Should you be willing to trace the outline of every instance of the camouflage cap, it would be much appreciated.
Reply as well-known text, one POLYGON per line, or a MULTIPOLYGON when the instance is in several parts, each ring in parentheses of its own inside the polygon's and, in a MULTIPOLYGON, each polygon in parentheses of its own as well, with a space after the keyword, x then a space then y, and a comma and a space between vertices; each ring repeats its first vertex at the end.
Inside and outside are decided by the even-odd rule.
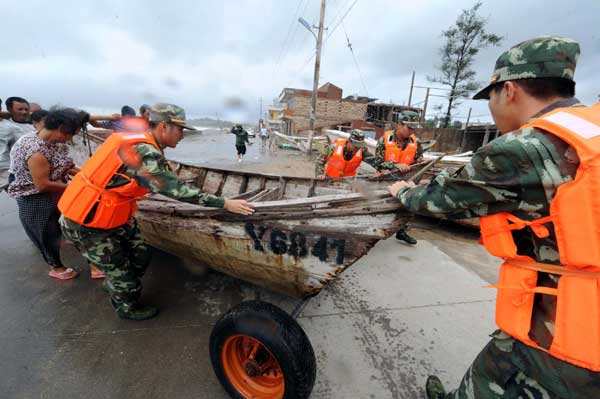
POLYGON ((399 124, 407 126, 413 129, 422 127, 419 121, 419 113, 414 111, 402 111, 399 115, 398 122, 399 124))
POLYGON ((161 103, 157 103, 150 108, 149 117, 149 122, 167 122, 175 124, 189 130, 197 130, 192 126, 187 124, 186 117, 184 109, 178 106, 173 104, 161 103))
POLYGON ((544 36, 525 41, 517 45, 500 55, 496 62, 495 68, 489 85, 474 95, 473 99, 489 99, 489 91, 494 84, 506 81, 533 78, 563 78, 573 81, 576 65, 580 52, 579 44, 571 39, 553 36, 544 36))
POLYGON ((350 140, 354 145, 358 147, 362 147, 365 143, 365 135, 362 131, 362 130, 355 129, 350 132, 350 140))

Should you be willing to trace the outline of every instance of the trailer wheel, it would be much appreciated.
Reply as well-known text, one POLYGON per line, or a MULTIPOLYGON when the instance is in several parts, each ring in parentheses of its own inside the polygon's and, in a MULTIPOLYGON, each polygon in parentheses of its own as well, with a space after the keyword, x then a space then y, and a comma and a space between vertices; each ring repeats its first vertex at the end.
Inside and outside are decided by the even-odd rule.
POLYGON ((309 397, 314 384, 316 373, 316 362, 313 349, 305 333, 296 321, 284 311, 269 303, 258 301, 247 301, 240 304, 230 310, 217 321, 211 333, 209 346, 212 365, 217 377, 225 389, 235 399, 305 399, 309 397))

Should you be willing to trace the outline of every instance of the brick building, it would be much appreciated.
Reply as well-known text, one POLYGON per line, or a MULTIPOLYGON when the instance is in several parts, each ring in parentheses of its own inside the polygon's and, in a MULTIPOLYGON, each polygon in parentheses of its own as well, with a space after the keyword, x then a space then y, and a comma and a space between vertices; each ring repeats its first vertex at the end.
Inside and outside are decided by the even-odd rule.
MULTIPOLYGON (((365 119, 367 111, 368 98, 364 97, 356 98, 352 97, 342 98, 343 91, 342 89, 330 83, 326 83, 319 88, 317 94, 316 119, 315 124, 317 128, 334 126, 354 120, 365 119)), ((284 88, 278 99, 279 103, 285 106, 283 113, 283 119, 285 123, 285 133, 294 135, 309 128, 310 119, 312 90, 308 90, 289 88, 284 88)))
MULTIPOLYGON (((343 89, 328 82, 319 88, 317 94, 317 108, 315 125, 317 129, 324 127, 335 128, 342 126, 349 128, 360 128, 364 125, 378 130, 378 136, 382 133, 384 129, 390 129, 393 123, 397 121, 398 115, 405 111, 411 111, 421 115, 422 109, 395 104, 377 103, 377 99, 361 96, 351 96, 343 97, 343 89)), ((312 95, 312 91, 308 90, 289 88, 285 88, 269 110, 269 121, 271 126, 286 134, 293 135, 309 129, 312 95)))

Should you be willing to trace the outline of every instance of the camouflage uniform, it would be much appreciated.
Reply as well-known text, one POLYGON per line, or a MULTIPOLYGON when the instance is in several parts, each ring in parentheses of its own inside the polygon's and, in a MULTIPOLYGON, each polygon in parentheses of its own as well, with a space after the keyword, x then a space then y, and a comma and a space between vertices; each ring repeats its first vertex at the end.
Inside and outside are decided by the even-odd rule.
MULTIPOLYGON (((141 279, 151 259, 149 247, 145 245, 135 219, 124 225, 111 229, 102 229, 85 227, 61 216, 60 222, 63 233, 77 248, 88 261, 96 265, 106 274, 106 287, 111 297, 112 304, 118 312, 127 312, 131 307, 136 305, 142 290, 141 279)), ((224 199, 207 193, 178 181, 177 176, 173 174, 162 152, 152 145, 143 143, 133 146, 141 160, 140 166, 123 165, 108 184, 106 188, 113 188, 129 183, 121 174, 131 177, 141 186, 152 192, 162 194, 174 199, 186 202, 200 204, 211 207, 224 207, 224 199)), ((177 120, 185 120, 185 114, 181 108, 166 104, 156 104, 150 113, 150 121, 157 120, 156 112, 168 115, 174 114, 177 120)))
MULTIPOLYGON (((364 136, 362 132, 355 130, 351 134, 357 134, 360 140, 352 140, 355 147, 363 149, 363 154, 362 161, 370 165, 377 170, 397 170, 395 163, 389 162, 385 162, 382 158, 370 153, 367 146, 364 142, 364 136)), ((324 175, 325 167, 329 158, 333 153, 336 147, 335 142, 331 144, 327 145, 319 155, 316 161, 315 170, 315 175, 317 176, 324 175)), ((344 158, 347 160, 351 159, 355 154, 346 148, 344 150, 344 158)))
MULTIPOLYGON (((383 160, 385 160, 385 137, 381 137, 377 143, 375 154, 378 157, 383 160)), ((417 139, 417 150, 414 159, 415 161, 422 157, 423 153, 424 153, 423 148, 421 143, 417 139)), ((409 143, 411 138, 406 138, 404 139, 400 139, 400 143, 396 143, 403 151, 409 143)), ((394 140, 396 140, 396 133, 394 133, 394 140)), ((387 164, 392 162, 387 162, 383 161, 387 164)))
MULTIPOLYGON (((427 186, 400 189, 398 198, 406 208, 415 213, 434 215, 443 214, 450 218, 478 217, 501 212, 509 212, 525 220, 530 220, 548 215, 550 204, 559 185, 573 180, 579 164, 575 150, 556 136, 535 128, 522 128, 501 136, 478 150, 458 177, 451 177, 446 174, 437 175, 427 186)), ((557 359, 542 351, 528 346, 500 331, 496 331, 488 344, 477 357, 465 375, 458 389, 445 394, 439 381, 428 382, 429 398, 440 399, 553 398, 600 398, 600 374, 557 359)), ((535 77, 563 77, 572 80, 579 49, 577 43, 567 39, 545 37, 521 43, 502 55, 498 60, 492 83, 535 77)), ((549 348, 553 338, 556 299, 536 293, 530 337, 544 348, 549 348)), ((559 264, 559 258, 554 234, 550 225, 551 235, 541 240, 528 229, 513 232, 520 254, 529 255, 538 261, 559 264)), ((559 101, 539 112, 538 116, 560 107, 577 106, 579 102, 575 98, 559 101)), ((538 285, 556 288, 559 276, 539 273, 538 285)), ((486 87, 475 98, 488 98, 490 87, 486 87)))
MULTIPOLYGON (((403 115, 401 120, 402 124, 407 125, 412 128, 421 127, 420 123, 418 121, 418 114, 414 112, 406 111, 411 113, 403 115)), ((383 136, 378 140, 375 153, 377 157, 382 158, 380 159, 385 160, 385 137, 383 136)), ((415 161, 422 157, 423 153, 424 153, 422 145, 417 138, 417 150, 415 154, 414 161, 415 161)), ((399 142, 396 142, 403 151, 409 143, 411 138, 400 138, 399 142)), ((398 137, 394 131, 394 140, 400 137, 398 137)))

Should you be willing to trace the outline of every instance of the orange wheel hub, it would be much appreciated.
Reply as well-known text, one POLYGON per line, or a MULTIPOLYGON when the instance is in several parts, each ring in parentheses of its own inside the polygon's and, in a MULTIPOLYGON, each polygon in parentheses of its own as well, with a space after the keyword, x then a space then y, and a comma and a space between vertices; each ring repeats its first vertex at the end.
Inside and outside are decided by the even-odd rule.
POLYGON ((245 399, 282 399, 285 391, 284 378, 278 361, 264 345, 258 339, 243 335, 235 335, 227 338, 223 346, 221 356, 224 371, 230 383, 245 399))

